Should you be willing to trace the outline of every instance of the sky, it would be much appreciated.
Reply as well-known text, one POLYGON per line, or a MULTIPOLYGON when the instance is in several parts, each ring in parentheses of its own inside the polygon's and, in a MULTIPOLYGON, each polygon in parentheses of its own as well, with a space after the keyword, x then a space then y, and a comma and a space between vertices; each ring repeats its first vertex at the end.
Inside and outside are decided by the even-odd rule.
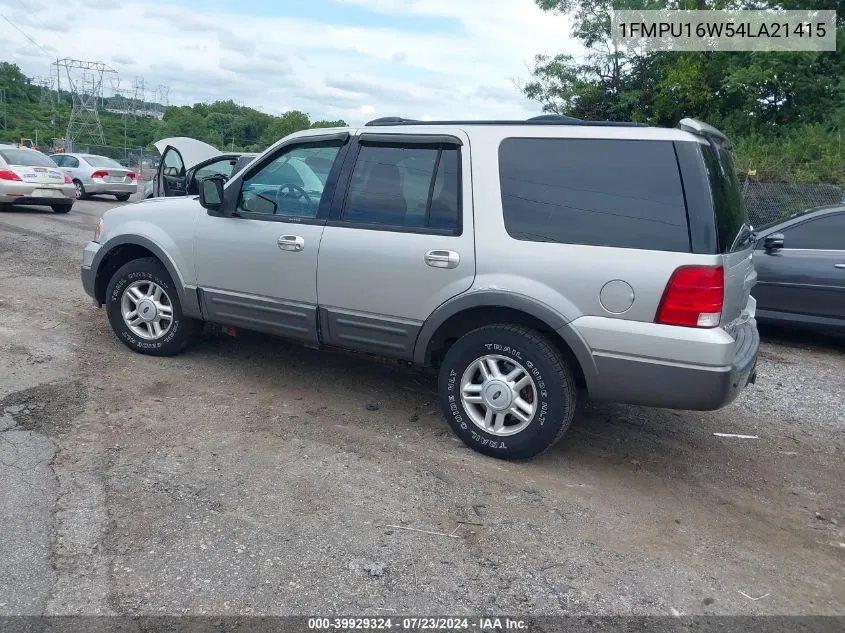
POLYGON ((146 87, 166 85, 171 106, 229 99, 274 115, 294 108, 308 113, 313 120, 345 120, 355 125, 380 116, 437 119, 462 118, 524 118, 539 113, 540 106, 523 98, 517 85, 528 79, 535 54, 580 53, 578 45, 570 39, 568 18, 543 12, 530 0, 0 0, 0 61, 13 61, 29 76, 48 76, 51 59, 68 57, 103 62, 116 71, 105 87, 132 88, 136 77, 143 77, 146 87), (38 44, 33 44, 4 17, 38 44))

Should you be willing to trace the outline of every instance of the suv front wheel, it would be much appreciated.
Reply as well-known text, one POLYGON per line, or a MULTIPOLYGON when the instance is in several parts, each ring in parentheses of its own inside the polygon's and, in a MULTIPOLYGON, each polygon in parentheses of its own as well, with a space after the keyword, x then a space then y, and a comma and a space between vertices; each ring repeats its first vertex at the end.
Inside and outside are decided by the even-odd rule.
POLYGON ((572 371, 564 357, 539 333, 528 328, 503 324, 487 326, 469 332, 452 345, 440 366, 438 390, 441 407, 448 422, 459 437, 470 447, 484 454, 499 458, 522 459, 534 457, 555 444, 569 427, 574 417, 576 397, 576 385, 572 371))
POLYGON ((132 350, 141 353, 160 356, 166 356, 178 353, 197 338, 202 328, 202 322, 186 317, 183 313, 172 279, 160 262, 153 258, 144 258, 131 261, 119 268, 109 282, 106 297, 106 310, 112 328, 123 343, 132 350))

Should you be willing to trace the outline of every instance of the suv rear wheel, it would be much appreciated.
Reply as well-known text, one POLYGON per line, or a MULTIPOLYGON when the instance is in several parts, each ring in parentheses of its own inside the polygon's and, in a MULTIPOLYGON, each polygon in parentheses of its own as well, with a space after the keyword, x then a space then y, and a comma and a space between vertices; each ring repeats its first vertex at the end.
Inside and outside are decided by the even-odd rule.
POLYGON ((106 299, 106 309, 111 326, 122 342, 133 351, 150 355, 165 356, 176 354, 196 339, 202 329, 202 322, 184 316, 172 279, 159 261, 153 258, 144 258, 128 262, 115 273, 108 284, 106 299))
POLYGON ((470 447, 484 454, 500 458, 521 459, 534 457, 555 444, 569 427, 574 417, 576 397, 576 385, 572 371, 564 357, 538 332, 524 327, 503 324, 487 326, 471 331, 451 346, 439 370, 439 399, 445 417, 458 436, 470 447))

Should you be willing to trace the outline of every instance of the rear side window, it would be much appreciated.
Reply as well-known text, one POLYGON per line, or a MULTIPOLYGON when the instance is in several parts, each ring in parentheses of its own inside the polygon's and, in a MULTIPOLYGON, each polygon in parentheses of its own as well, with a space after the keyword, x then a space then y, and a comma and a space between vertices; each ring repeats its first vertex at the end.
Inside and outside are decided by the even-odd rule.
POLYGON ((747 213, 738 178, 736 174, 731 153, 725 149, 719 149, 702 146, 702 151, 712 194, 716 219, 717 237, 719 252, 724 253, 731 252, 737 248, 736 240, 747 221, 747 213))
POLYGON ((459 233, 459 153, 457 148, 423 145, 398 146, 362 145, 355 164, 341 217, 344 221, 358 224, 401 228, 422 229, 459 233))
POLYGON ((691 251, 686 210, 678 165, 672 143, 663 141, 588 139, 515 139, 504 139, 499 148, 499 167, 505 227, 510 236, 520 240, 685 252, 691 251))

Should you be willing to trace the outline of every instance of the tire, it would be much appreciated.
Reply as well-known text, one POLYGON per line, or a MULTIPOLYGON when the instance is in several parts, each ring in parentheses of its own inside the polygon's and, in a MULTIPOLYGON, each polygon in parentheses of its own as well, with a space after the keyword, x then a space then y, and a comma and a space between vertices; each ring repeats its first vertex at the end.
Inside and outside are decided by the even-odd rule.
MULTIPOLYGON (((471 448, 485 455, 506 459, 526 459, 534 457, 551 447, 562 437, 574 418, 576 399, 576 384, 572 370, 563 356, 539 332, 520 326, 498 324, 483 327, 470 332, 453 344, 439 369, 438 396, 444 416, 456 434, 471 448), (485 424, 485 412, 494 408, 486 405, 503 395, 508 399, 500 402, 519 408, 518 402, 534 409, 530 415, 521 407, 522 420, 507 412, 499 433, 481 427, 485 424), (515 394, 504 381, 483 380, 479 363, 488 357, 488 374, 490 359, 502 375, 521 370, 511 382, 520 383, 527 376, 530 382, 515 394), (467 379, 480 393, 477 398, 488 398, 480 404, 464 402, 462 385, 467 379)), ((495 423, 500 419, 494 415, 491 421, 495 423)))
POLYGON ((73 206, 72 204, 58 204, 54 205, 50 205, 53 211, 58 214, 66 214, 70 212, 73 206))
POLYGON ((123 266, 113 275, 108 284, 105 303, 108 318, 112 328, 118 337, 127 347, 139 353, 160 356, 167 356, 179 353, 198 338, 202 327, 202 322, 186 317, 183 313, 177 292, 170 276, 160 262, 155 257, 132 260, 123 266), (158 322, 162 333, 156 338, 153 326, 139 321, 135 330, 128 324, 123 315, 124 299, 127 307, 135 306, 136 319, 140 318, 137 312, 146 308, 155 308, 156 304, 150 305, 148 296, 138 301, 127 294, 134 288, 144 295, 152 292, 153 288, 152 283, 163 291, 157 306, 170 307, 171 319, 162 318, 158 322))
POLYGON ((86 199, 88 195, 85 190, 84 186, 80 180, 74 180, 73 182, 76 188, 76 192, 77 200, 81 200, 86 199))
POLYGON ((119 201, 123 202, 128 201, 131 195, 132 194, 125 193, 121 194, 115 194, 115 198, 119 201))

